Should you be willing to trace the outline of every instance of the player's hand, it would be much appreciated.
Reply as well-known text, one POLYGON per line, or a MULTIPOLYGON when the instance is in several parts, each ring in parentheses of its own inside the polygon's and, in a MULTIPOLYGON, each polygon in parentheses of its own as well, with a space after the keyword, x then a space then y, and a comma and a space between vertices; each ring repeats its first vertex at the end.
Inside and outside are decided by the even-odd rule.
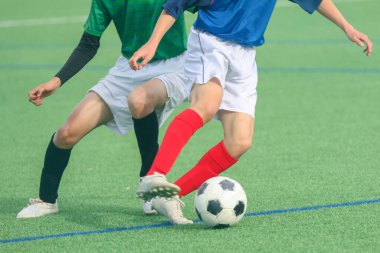
POLYGON ((153 57, 156 51, 156 47, 148 43, 143 46, 137 51, 134 54, 129 60, 129 64, 131 68, 132 69, 136 71, 141 69, 149 63, 149 62, 153 57), (141 62, 141 63, 138 62, 142 61, 141 62))
POLYGON ((37 106, 39 106, 43 104, 43 99, 55 93, 56 90, 60 87, 61 83, 60 79, 56 77, 54 77, 49 81, 36 87, 28 93, 28 97, 30 102, 37 106))
POLYGON ((362 51, 368 56, 370 56, 372 52, 373 46, 373 45, 371 41, 368 37, 368 36, 358 31, 354 28, 352 26, 347 29, 346 34, 349 39, 358 45, 366 48, 362 51))

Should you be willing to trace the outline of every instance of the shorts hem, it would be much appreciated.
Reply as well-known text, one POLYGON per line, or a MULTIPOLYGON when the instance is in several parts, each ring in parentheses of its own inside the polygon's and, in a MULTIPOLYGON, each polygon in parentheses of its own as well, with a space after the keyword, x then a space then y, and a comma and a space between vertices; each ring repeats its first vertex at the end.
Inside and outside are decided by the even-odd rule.
POLYGON ((224 107, 223 106, 219 108, 218 112, 222 110, 231 112, 235 112, 242 113, 250 115, 254 120, 255 118, 255 112, 243 110, 239 110, 238 108, 234 108, 224 107))

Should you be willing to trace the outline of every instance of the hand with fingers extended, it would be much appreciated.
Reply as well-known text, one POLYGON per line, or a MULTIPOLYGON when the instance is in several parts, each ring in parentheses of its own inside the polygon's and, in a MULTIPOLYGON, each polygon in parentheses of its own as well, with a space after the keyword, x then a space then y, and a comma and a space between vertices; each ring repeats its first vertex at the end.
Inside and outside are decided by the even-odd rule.
POLYGON ((61 84, 61 80, 59 78, 55 77, 49 81, 45 83, 38 86, 29 92, 28 95, 29 101, 37 106, 39 106, 43 104, 43 99, 55 93, 55 91, 59 88, 61 84))
POLYGON ((363 51, 367 56, 370 56, 372 52, 373 46, 372 42, 371 41, 366 34, 364 34, 355 29, 354 27, 350 26, 349 27, 346 31, 345 30, 347 36, 351 41, 355 43, 361 47, 365 47, 363 51))
POLYGON ((141 69, 149 63, 149 62, 154 56, 157 49, 157 47, 153 45, 151 44, 153 43, 148 43, 144 45, 140 48, 140 49, 135 52, 133 56, 129 59, 129 64, 131 68, 132 69, 136 71, 141 69), (142 61, 141 62, 141 63, 138 62, 142 61))

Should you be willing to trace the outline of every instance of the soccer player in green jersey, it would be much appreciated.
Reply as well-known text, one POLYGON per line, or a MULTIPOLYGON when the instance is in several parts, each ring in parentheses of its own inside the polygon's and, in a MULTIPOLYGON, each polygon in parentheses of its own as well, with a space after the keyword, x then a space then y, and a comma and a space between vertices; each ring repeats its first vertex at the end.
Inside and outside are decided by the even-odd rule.
MULTIPOLYGON (((157 53, 150 64, 142 71, 136 72, 131 70, 128 64, 128 58, 147 41, 162 10, 162 5, 166 0, 93 0, 89 16, 84 26, 84 33, 79 43, 61 70, 49 81, 38 86, 29 92, 29 101, 39 107, 45 98, 53 94, 67 81, 84 67, 95 55, 100 45, 100 38, 110 23, 113 21, 122 44, 122 54, 115 65, 104 78, 91 88, 84 98, 74 109, 66 121, 53 135, 47 148, 40 183, 39 198, 31 199, 26 207, 18 213, 17 218, 27 218, 38 217, 58 212, 58 206, 57 202, 59 185, 64 171, 68 164, 72 148, 87 134, 100 125, 106 125, 117 133, 123 135, 134 127, 142 162, 140 177, 145 176, 151 165, 158 149, 158 127, 168 116, 174 107, 178 106, 186 97, 186 84, 183 66, 186 47, 186 33, 184 17, 180 17, 158 48, 157 53)), ((144 202, 144 210, 146 214, 155 213, 148 202, 144 202)), ((192 222, 180 216, 176 223, 190 223, 192 222)))

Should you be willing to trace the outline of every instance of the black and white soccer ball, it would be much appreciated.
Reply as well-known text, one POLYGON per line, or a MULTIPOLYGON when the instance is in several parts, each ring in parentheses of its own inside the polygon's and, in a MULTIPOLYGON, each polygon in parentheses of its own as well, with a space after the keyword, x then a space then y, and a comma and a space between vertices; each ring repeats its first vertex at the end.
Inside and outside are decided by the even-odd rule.
POLYGON ((245 192, 240 184, 236 181, 227 177, 218 176, 208 180, 201 185, 198 190, 195 197, 195 206, 196 212, 200 220, 210 227, 221 228, 228 227, 235 224, 243 218, 247 208, 247 200, 245 192))

